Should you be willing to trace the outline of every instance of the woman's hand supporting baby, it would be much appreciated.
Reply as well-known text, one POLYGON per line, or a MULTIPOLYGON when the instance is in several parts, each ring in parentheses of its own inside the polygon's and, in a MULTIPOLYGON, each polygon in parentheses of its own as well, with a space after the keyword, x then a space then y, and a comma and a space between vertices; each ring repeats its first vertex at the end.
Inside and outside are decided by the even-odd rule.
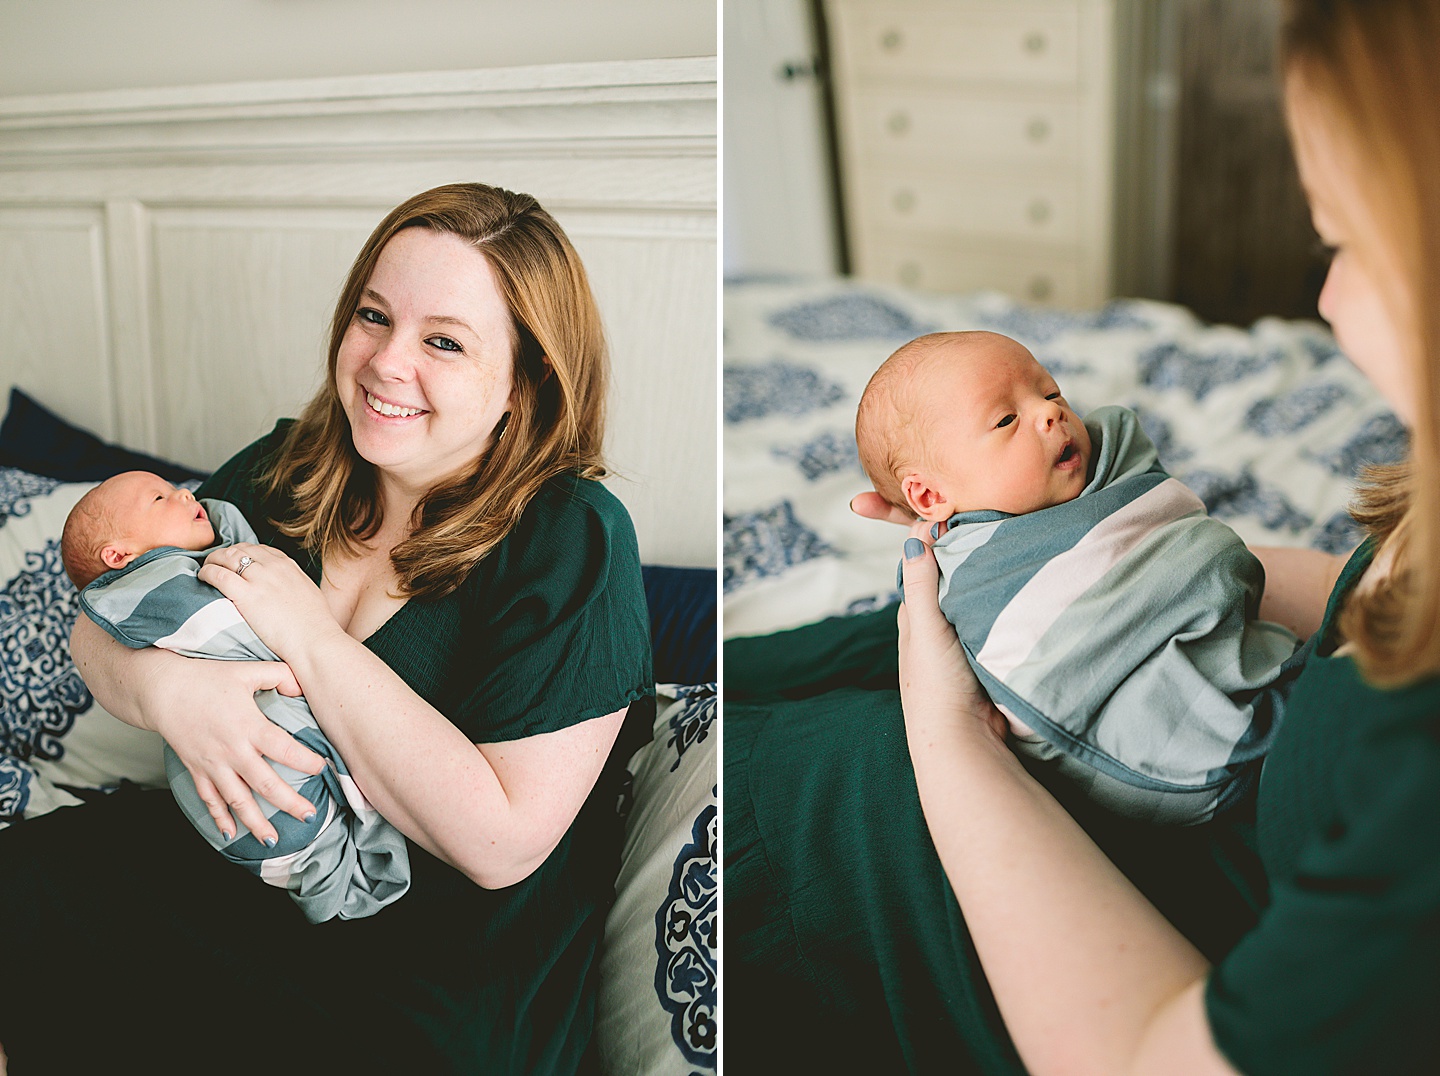
POLYGON ((225 661, 188 658, 155 647, 129 651, 86 616, 80 616, 72 633, 71 648, 78 670, 105 709, 127 723, 159 733, 190 771, 198 792, 222 833, 234 834, 236 816, 261 841, 278 836, 254 799, 255 792, 299 820, 313 813, 314 807, 279 777, 266 758, 311 775, 323 769, 326 761, 267 719, 254 702, 254 693, 271 688, 288 695, 300 695, 300 688, 288 666, 280 662, 225 661))
POLYGON ((291 558, 276 547, 247 543, 238 543, 212 551, 198 572, 198 579, 214 587, 233 603, 247 623, 270 649, 287 661, 312 646, 321 646, 344 632, 330 610, 319 588, 291 558))

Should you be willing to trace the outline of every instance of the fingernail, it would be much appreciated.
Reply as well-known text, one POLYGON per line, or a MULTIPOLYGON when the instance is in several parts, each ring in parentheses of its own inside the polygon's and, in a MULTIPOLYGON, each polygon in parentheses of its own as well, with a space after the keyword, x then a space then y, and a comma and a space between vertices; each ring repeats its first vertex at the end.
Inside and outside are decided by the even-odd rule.
POLYGON ((264 845, 270 848, 274 848, 278 842, 277 838, 273 836, 269 836, 264 839, 264 845))
POLYGON ((233 835, 230 831, 222 829, 221 832, 223 839, 228 842, 233 839, 233 835))
POLYGON ((309 823, 314 821, 316 817, 316 812, 312 810, 303 816, 303 822, 309 823))
POLYGON ((940 524, 941 523, 937 522, 932 525, 930 531, 932 539, 938 540, 940 536, 939 532, 940 524))
POLYGON ((906 540, 904 547, 904 555, 906 560, 915 559, 923 554, 925 547, 924 543, 918 538, 911 537, 906 540))

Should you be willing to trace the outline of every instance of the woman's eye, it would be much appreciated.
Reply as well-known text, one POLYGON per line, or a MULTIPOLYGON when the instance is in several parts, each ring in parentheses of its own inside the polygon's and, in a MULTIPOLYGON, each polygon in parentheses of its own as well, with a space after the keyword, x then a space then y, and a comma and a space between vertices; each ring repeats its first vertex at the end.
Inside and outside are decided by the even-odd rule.
POLYGON ((440 350, 454 352, 463 352, 463 348, 455 340, 442 336, 428 337, 426 342, 440 350))
POLYGON ((996 428, 1006 427, 1007 426, 1014 422, 1017 416, 1013 414, 1009 414, 1004 417, 996 424, 996 428))
POLYGON ((1313 257, 1321 264, 1329 264, 1339 252, 1340 247, 1327 243, 1322 239, 1317 239, 1312 249, 1313 257))
POLYGON ((357 311, 357 318, 362 321, 371 324, 381 326, 388 326, 389 322, 387 317, 379 311, 372 308, 362 308, 357 311))

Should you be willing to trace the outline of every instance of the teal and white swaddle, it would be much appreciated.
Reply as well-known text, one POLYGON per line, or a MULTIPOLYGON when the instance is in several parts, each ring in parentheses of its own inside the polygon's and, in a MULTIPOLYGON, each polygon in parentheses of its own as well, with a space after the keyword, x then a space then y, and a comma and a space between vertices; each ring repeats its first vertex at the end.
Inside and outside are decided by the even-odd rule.
MULTIPOLYGON (((257 795, 257 801, 279 836, 275 848, 267 848, 238 819, 236 836, 226 842, 201 799, 186 768, 166 744, 165 759, 169 784, 179 806, 202 836, 225 856, 275 886, 287 889, 311 922, 369 916, 401 897, 411 885, 406 839, 370 805, 351 778, 341 757, 321 732, 305 699, 284 696, 272 690, 256 693, 256 702, 268 718, 330 763, 319 775, 310 775, 270 761, 278 774, 317 808, 313 822, 301 823, 257 795)), ((186 656, 232 660, 278 660, 226 597, 196 576, 209 551, 238 542, 256 542, 256 536, 238 509, 226 501, 202 500, 219 540, 216 546, 196 553, 168 546, 148 551, 123 568, 105 573, 81 591, 83 612, 115 638, 132 649, 156 645, 186 656)))
POLYGON ((1121 814, 1159 823, 1190 824, 1204 821, 1237 800, 1255 776, 1282 717, 1285 690, 1305 658, 1296 635, 1281 626, 1255 619, 1264 581, 1262 566, 1231 528, 1209 516, 1196 495, 1163 470, 1133 411, 1103 406, 1084 419, 1092 440, 1094 474, 1078 498, 1021 517, 990 510, 956 514, 934 548, 942 575, 940 602, 981 682, 1007 717, 1032 731, 1014 736, 1017 751, 1052 763, 1090 798, 1121 814))

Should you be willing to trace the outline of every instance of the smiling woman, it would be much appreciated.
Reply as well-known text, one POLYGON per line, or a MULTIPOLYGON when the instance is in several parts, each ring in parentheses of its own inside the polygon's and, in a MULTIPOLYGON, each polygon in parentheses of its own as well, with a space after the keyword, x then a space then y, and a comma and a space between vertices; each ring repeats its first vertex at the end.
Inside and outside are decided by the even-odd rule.
POLYGON ((258 798, 301 820, 311 805, 277 778, 271 763, 313 773, 319 758, 264 717, 251 698, 260 688, 299 688, 366 799, 410 841, 411 890, 376 916, 313 926, 196 842, 167 793, 116 794, 82 811, 57 811, 0 838, 0 907, 35 924, 35 952, 15 955, 56 989, 0 985, 0 1039, 15 1059, 40 1071, 83 1069, 171 1044, 152 1071, 257 1071, 272 1056, 369 1071, 574 1073, 588 1054, 594 1006, 592 966, 618 863, 620 828, 614 808, 625 759, 650 736, 654 692, 647 615, 635 537, 624 507, 599 484, 606 352, 586 274, 563 231, 533 198, 476 183, 425 191, 392 210, 361 249, 335 307, 324 386, 303 412, 225 463, 197 492, 235 504, 259 536, 212 552, 198 576, 230 599, 256 634, 285 663, 205 661, 152 650, 125 650, 82 617, 71 643, 83 677, 111 713, 165 737, 222 833, 240 821, 261 841, 275 834, 258 798), (159 954, 186 973, 133 996, 69 989, 63 1019, 47 1006, 80 954, 109 966, 142 967, 159 954), (225 1060, 214 1058, 215 1018, 260 1033, 232 1036, 225 1060), (83 1042, 60 1028, 80 1011, 93 1027, 83 1042))

